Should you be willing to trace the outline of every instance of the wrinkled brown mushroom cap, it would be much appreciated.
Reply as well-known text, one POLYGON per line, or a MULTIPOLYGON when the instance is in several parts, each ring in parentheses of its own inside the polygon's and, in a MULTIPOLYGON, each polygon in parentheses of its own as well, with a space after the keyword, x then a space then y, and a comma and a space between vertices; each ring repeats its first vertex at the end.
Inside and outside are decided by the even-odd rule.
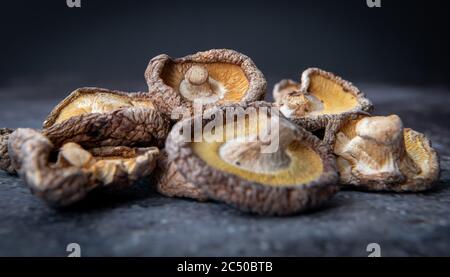
POLYGON ((410 191, 423 191, 431 188, 439 178, 439 165, 437 153, 431 146, 429 139, 424 135, 411 129, 404 128, 401 119, 395 115, 389 116, 378 116, 370 117, 362 116, 346 121, 336 133, 336 141, 333 146, 334 152, 338 157, 337 162, 341 177, 342 185, 368 190, 405 192, 410 191))
POLYGON ((0 128, 0 169, 5 171, 11 174, 15 174, 16 173, 14 168, 11 163, 10 157, 8 153, 8 143, 9 135, 14 131, 13 129, 5 128, 0 128))
POLYGON ((58 147, 67 142, 76 142, 85 147, 114 146, 145 146, 149 145, 158 146, 163 145, 169 131, 170 125, 169 121, 157 111, 153 102, 146 93, 128 93, 98 88, 81 88, 76 90, 55 107, 43 124, 43 133, 58 147))
POLYGON ((162 151, 157 163, 154 176, 156 181, 157 191, 163 195, 168 197, 172 197, 189 198, 194 199, 198 201, 205 201, 209 199, 205 192, 202 191, 200 187, 189 181, 179 172, 174 162, 169 160, 165 151, 162 151))
POLYGON ((13 166, 34 194, 38 196, 51 206, 60 207, 71 205, 84 198, 88 192, 96 188, 107 187, 119 188, 130 185, 137 180, 150 174, 155 166, 159 151, 156 147, 144 148, 112 147, 93 148, 89 152, 76 143, 66 143, 60 149, 56 149, 50 140, 37 131, 30 129, 18 129, 10 135, 8 146, 13 166), (54 155, 58 155, 55 161, 54 155))
MULTIPOLYGON (((204 126, 213 120, 207 116, 204 120, 197 116, 182 121, 176 124, 169 135, 166 144, 166 150, 169 156, 169 161, 173 162, 181 174, 189 181, 195 184, 212 199, 225 202, 245 211, 269 215, 285 215, 294 213, 318 206, 331 197, 337 190, 338 177, 334 157, 320 140, 305 130, 291 123, 284 117, 279 117, 279 123, 287 128, 287 137, 290 139, 284 148, 268 156, 256 154, 247 159, 251 151, 239 151, 244 147, 233 147, 234 141, 226 139, 225 142, 188 142, 182 131, 183 127, 189 126, 193 129, 195 120, 201 120, 204 126), (237 155, 228 159, 220 153, 229 150, 237 155), (252 157, 258 157, 254 162, 257 169, 252 170, 252 157), (283 165, 284 158, 288 158, 288 163, 283 165), (285 153, 289 157, 282 157, 285 153)), ((249 106, 237 104, 219 108, 223 111, 227 108, 233 108, 240 107, 245 108, 249 106)), ((267 103, 256 102, 249 105, 253 107, 268 106, 267 103)), ((284 133, 280 131, 280 146, 282 139, 284 133)))
MULTIPOLYGON (((322 128, 331 129, 339 125, 342 120, 358 114, 366 114, 372 110, 372 104, 359 89, 351 83, 332 73, 316 68, 310 68, 303 72, 301 78, 301 84, 291 80, 283 80, 276 84, 273 91, 274 98, 282 113, 292 121, 310 131, 315 131, 322 128)), ((334 131, 332 129, 325 134, 327 141, 327 133, 334 131)))
POLYGON ((250 58, 236 51, 225 49, 216 49, 202 52, 201 52, 181 58, 174 59, 164 54, 155 57, 150 61, 145 73, 145 77, 149 88, 149 92, 167 116, 171 116, 174 109, 179 107, 184 108, 191 112, 194 99, 198 100, 205 104, 214 105, 220 105, 225 103, 250 102, 263 99, 266 91, 266 81, 261 71, 258 69, 250 58))

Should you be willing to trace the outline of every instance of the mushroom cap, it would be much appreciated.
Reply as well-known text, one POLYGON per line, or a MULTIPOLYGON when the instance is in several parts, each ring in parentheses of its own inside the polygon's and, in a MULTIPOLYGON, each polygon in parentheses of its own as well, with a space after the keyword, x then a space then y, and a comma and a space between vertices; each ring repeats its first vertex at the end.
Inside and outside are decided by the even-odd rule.
POLYGON ((283 80, 275 85, 273 92, 274 98, 278 105, 281 105, 283 97, 289 97, 289 95, 303 94, 311 98, 312 102, 317 102, 313 108, 301 116, 297 116, 293 113, 283 111, 283 107, 280 108, 284 115, 300 126, 310 131, 314 131, 326 127, 329 122, 342 120, 356 114, 366 114, 372 111, 372 104, 359 89, 351 83, 332 73, 316 68, 309 68, 302 73, 301 78, 301 84, 291 80, 283 80))
POLYGON ((155 57, 150 61, 145 73, 145 77, 149 88, 149 94, 153 96, 155 102, 164 112, 166 116, 171 117, 172 111, 176 108, 180 107, 192 112, 193 101, 183 96, 180 92, 180 85, 182 85, 186 74, 192 66, 201 66, 207 70, 211 86, 216 87, 220 95, 209 105, 221 105, 225 103, 250 102, 264 99, 267 84, 263 74, 255 65, 250 58, 234 50, 222 49, 214 49, 204 52, 200 52, 181 58, 173 59, 167 55, 163 54, 155 57))
MULTIPOLYGON (((189 134, 182 134, 183 128, 189 127, 194 128, 194 122, 202 122, 203 127, 214 120, 209 116, 215 112, 211 112, 210 115, 193 117, 181 121, 174 126, 166 142, 166 150, 169 156, 169 161, 173 162, 181 174, 189 181, 197 185, 209 198, 227 203, 242 210, 267 215, 285 215, 295 213, 318 206, 331 197, 337 190, 338 176, 334 157, 320 140, 305 130, 291 123, 285 117, 279 116, 280 123, 286 125, 292 133, 288 136, 293 139, 287 143, 285 150, 291 160, 287 167, 269 172, 261 172, 225 161, 220 154, 220 150, 232 140, 231 138, 240 132, 226 134, 224 142, 190 142, 189 134)), ((256 102, 247 105, 241 104, 228 105, 215 109, 225 112, 227 108, 270 107, 270 103, 256 102)), ((270 118, 277 117, 269 110, 270 118)), ((252 134, 252 130, 245 130, 245 134, 252 134)), ((227 116, 223 112, 223 123, 227 116)), ((255 160, 255 164, 260 164, 261 160, 255 160)), ((283 135, 280 131, 280 143, 283 135)))
POLYGON ((170 197, 190 198, 199 201, 204 201, 208 200, 208 196, 200 189, 200 187, 192 183, 185 179, 183 175, 179 172, 174 162, 169 160, 166 151, 162 151, 157 163, 157 166, 155 170, 154 175, 157 185, 157 191, 165 196, 170 197))
POLYGON ((12 166, 10 157, 8 153, 8 143, 9 135, 14 131, 13 129, 5 128, 0 128, 0 169, 5 171, 11 174, 15 174, 16 172, 13 166, 12 166))
POLYGON ((433 187, 439 179, 439 160, 436 151, 432 148, 430 140, 423 134, 408 128, 404 128, 400 119, 397 115, 382 117, 376 117, 360 116, 346 121, 337 132, 337 139, 333 146, 334 152, 337 156, 337 164, 340 172, 342 185, 366 190, 381 191, 410 192, 427 190, 433 187), (378 161, 372 168, 361 172, 358 168, 366 169, 362 164, 369 164, 378 161), (396 171, 400 176, 396 176, 391 173, 396 171))
POLYGON ((98 188, 120 188, 128 186, 140 178, 149 175, 155 167, 159 151, 156 147, 144 148, 112 147, 104 147, 85 150, 78 144, 70 142, 63 145, 60 149, 56 149, 51 141, 39 132, 31 129, 18 129, 10 135, 8 144, 9 152, 14 167, 34 194, 38 196, 51 206, 62 207, 73 204, 81 200, 91 191, 98 188), (56 162, 52 161, 52 156, 56 151, 59 155, 56 162))
POLYGON ((170 126, 170 121, 157 111, 153 102, 147 94, 141 93, 128 93, 98 88, 81 88, 76 90, 55 107, 43 124, 44 129, 43 133, 58 147, 67 142, 76 142, 84 147, 113 146, 162 146, 168 134, 170 126))

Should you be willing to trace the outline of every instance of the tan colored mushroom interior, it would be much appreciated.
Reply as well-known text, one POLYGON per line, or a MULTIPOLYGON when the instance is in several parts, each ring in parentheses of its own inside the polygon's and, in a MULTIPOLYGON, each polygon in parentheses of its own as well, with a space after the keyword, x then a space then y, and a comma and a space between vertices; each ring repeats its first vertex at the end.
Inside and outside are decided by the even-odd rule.
POLYGON ((143 98, 134 98, 124 95, 102 92, 94 92, 90 93, 81 93, 74 99, 73 99, 61 109, 54 123, 59 123, 72 117, 90 113, 105 113, 114 111, 122 108, 133 107, 142 107, 154 109, 153 101, 143 98))
POLYGON ((310 75, 310 84, 308 90, 309 93, 320 100, 323 104, 323 109, 319 112, 322 114, 337 114, 348 111, 354 108, 358 105, 358 101, 356 97, 352 94, 346 91, 342 85, 333 80, 321 75, 316 73, 310 75))
POLYGON ((280 146, 275 153, 261 153, 259 146, 261 144, 260 140, 247 141, 237 140, 243 138, 256 137, 259 131, 259 126, 268 122, 266 121, 256 126, 249 124, 247 120, 241 129, 238 124, 234 124, 234 131, 229 132, 225 125, 223 136, 223 141, 219 142, 206 140, 192 143, 193 152, 197 155, 211 167, 236 175, 246 180, 256 182, 264 185, 275 186, 288 186, 308 183, 318 178, 321 174, 323 170, 323 166, 321 158, 314 150, 292 137, 292 133, 283 134, 284 129, 280 127, 280 146))
POLYGON ((300 85, 293 82, 291 82, 280 85, 278 93, 279 97, 277 100, 280 105, 280 109, 283 114, 288 117, 294 117, 311 116, 327 114, 339 114, 354 109, 358 104, 357 97, 350 93, 340 84, 334 80, 317 73, 312 73, 309 77, 310 79, 310 83, 306 94, 300 90, 300 85))
MULTIPOLYGON (((67 143, 59 150, 57 165, 62 166, 73 166, 87 170, 93 174, 95 178, 105 184, 109 184, 113 181, 115 176, 118 171, 123 171, 130 174, 135 170, 137 159, 145 159, 145 153, 141 153, 135 149, 126 147, 106 147, 96 148, 89 150, 84 149, 79 145, 75 143, 67 143)), ((152 147, 140 152, 159 152, 156 147, 152 147)))
MULTIPOLYGON (((249 87, 249 81, 241 67, 237 65, 228 63, 202 63, 186 62, 182 63, 168 62, 165 66, 162 72, 161 76, 165 84, 179 91, 181 85, 186 76, 185 76, 189 69, 195 66, 199 66, 205 68, 209 76, 208 83, 214 92, 219 96, 217 102, 239 102, 245 94, 249 87)), ((191 101, 193 99, 186 99, 191 101)))
POLYGON ((334 151, 338 156, 338 166, 342 178, 347 179, 354 177, 363 180, 371 180, 382 179, 387 183, 402 183, 408 180, 424 174, 423 170, 426 164, 430 159, 430 153, 424 146, 423 136, 415 136, 411 135, 414 131, 404 128, 399 116, 393 115, 389 116, 361 117, 357 119, 349 121, 340 131, 337 135, 334 151))
POLYGON ((406 146, 406 150, 409 156, 414 162, 421 170, 420 174, 414 177, 417 178, 424 178, 429 177, 430 174, 435 174, 431 171, 439 171, 439 169, 433 167, 437 166, 437 154, 431 152, 430 145, 424 140, 426 139, 424 135, 413 130, 405 127, 404 132, 404 138, 406 146))

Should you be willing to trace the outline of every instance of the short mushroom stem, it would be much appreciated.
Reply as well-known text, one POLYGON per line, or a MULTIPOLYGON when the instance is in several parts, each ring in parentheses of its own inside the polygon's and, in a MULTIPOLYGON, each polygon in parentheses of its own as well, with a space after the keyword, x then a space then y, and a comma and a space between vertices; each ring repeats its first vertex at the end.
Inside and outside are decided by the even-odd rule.
POLYGON ((234 140, 227 142, 221 147, 220 154, 225 161, 229 163, 247 170, 260 173, 268 173, 284 169, 288 167, 291 161, 291 160, 286 151, 295 138, 293 131, 290 126, 280 121, 277 129, 270 132, 278 132, 276 136, 271 135, 269 141, 262 140, 260 137, 252 140, 248 137, 234 140), (273 152, 263 150, 263 148, 274 143, 278 143, 273 152))
POLYGON ((209 76, 208 71, 204 66, 194 65, 186 72, 185 77, 185 78, 191 85, 198 86, 205 84, 207 81, 209 76))
POLYGON ((287 94, 282 97, 280 103, 281 107, 281 111, 287 116, 302 117, 314 111, 319 111, 323 109, 323 104, 315 97, 311 95, 302 92, 298 90, 295 90, 287 94))
POLYGON ((342 133, 338 134, 335 151, 339 155, 350 161, 353 165, 353 172, 358 178, 362 179, 383 178, 386 183, 395 183, 404 182, 408 176, 412 176, 420 173, 420 169, 409 156, 406 151, 403 133, 403 124, 398 116, 393 115, 385 117, 370 117, 364 118, 357 123, 356 128, 356 136, 349 140, 342 133))
POLYGON ((298 94, 288 96, 287 103, 288 108, 293 110, 296 112, 294 112, 296 116, 304 116, 308 111, 309 113, 310 106, 310 102, 308 98, 302 93, 296 93, 298 94))
POLYGON ((209 74, 207 68, 203 66, 199 65, 195 65, 189 68, 185 74, 184 79, 180 84, 180 92, 183 96, 189 100, 193 101, 198 99, 210 97, 215 95, 214 91, 211 87, 209 80, 209 74))

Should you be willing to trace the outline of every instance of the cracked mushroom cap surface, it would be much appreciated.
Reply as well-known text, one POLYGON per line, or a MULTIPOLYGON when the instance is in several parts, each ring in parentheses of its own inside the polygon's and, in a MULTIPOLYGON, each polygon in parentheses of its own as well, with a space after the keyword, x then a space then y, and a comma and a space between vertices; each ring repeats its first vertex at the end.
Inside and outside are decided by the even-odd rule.
POLYGON ((169 160, 168 157, 167 152, 163 150, 158 160, 154 175, 156 182, 157 191, 163 195, 169 197, 188 198, 203 202, 208 200, 208 197, 204 191, 200 187, 189 181, 179 172, 174 162, 169 160))
POLYGON ((92 189, 105 188, 119 189, 130 185, 137 180, 150 174, 155 167, 159 151, 156 147, 143 148, 115 147, 103 147, 86 150, 79 145, 71 142, 65 144, 59 149, 55 148, 52 142, 39 132, 31 129, 18 129, 10 135, 8 146, 13 166, 34 194, 41 198, 48 204, 55 207, 64 207, 82 200, 92 189))
POLYGON ((267 215, 288 215, 319 206, 337 192, 338 178, 334 156, 320 140, 305 130, 269 109, 259 112, 257 117, 236 117, 230 121, 226 121, 228 109, 232 111, 240 108, 247 111, 249 107, 268 106, 258 102, 248 105, 233 105, 217 108, 208 115, 189 118, 176 124, 167 139, 166 146, 170 161, 174 163, 180 173, 189 181, 200 187, 209 198, 227 203, 242 210, 267 215), (182 131, 186 128, 193 128, 196 121, 201 123, 207 129, 213 125, 217 127, 213 132, 203 133, 203 140, 192 140, 191 133, 182 131), (267 136, 262 134, 272 134, 267 136))
POLYGON ((151 145, 161 147, 164 143, 170 128, 170 122, 157 109, 150 97, 145 93, 128 93, 98 88, 81 88, 76 90, 55 107, 43 124, 43 133, 58 147, 67 142, 75 142, 85 147, 114 146, 125 146, 138 147, 151 145))
MULTIPOLYGON (((150 61, 145 74, 150 93, 170 118, 174 109, 180 107, 190 113, 194 102, 210 106, 221 105, 225 103, 252 102, 264 99, 267 84, 263 74, 255 65, 250 58, 234 50, 222 49, 214 49, 204 52, 200 52, 181 58, 173 59, 167 55, 163 54, 155 57, 150 61)), ((180 118, 172 118, 177 121, 180 118)))
POLYGON ((408 128, 404 128, 401 119, 396 115, 388 116, 360 116, 345 123, 337 133, 333 151, 337 156, 337 162, 341 177, 341 184, 368 190, 379 190, 403 192, 410 191, 422 191, 431 188, 439 178, 439 163, 436 151, 432 148, 431 143, 425 135, 408 128))
POLYGON ((10 134, 15 130, 8 128, 0 128, 0 169, 5 171, 9 173, 10 174, 15 174, 16 172, 13 166, 12 166, 10 157, 8 153, 8 142, 10 134))
POLYGON ((301 80, 301 84, 292 80, 283 80, 276 84, 273 91, 273 96, 275 101, 283 115, 290 119, 299 125, 310 131, 314 131, 326 127, 330 123, 334 124, 340 120, 356 114, 362 113, 366 114, 372 110, 372 104, 359 89, 351 83, 332 73, 316 68, 309 68, 302 73, 301 80))

